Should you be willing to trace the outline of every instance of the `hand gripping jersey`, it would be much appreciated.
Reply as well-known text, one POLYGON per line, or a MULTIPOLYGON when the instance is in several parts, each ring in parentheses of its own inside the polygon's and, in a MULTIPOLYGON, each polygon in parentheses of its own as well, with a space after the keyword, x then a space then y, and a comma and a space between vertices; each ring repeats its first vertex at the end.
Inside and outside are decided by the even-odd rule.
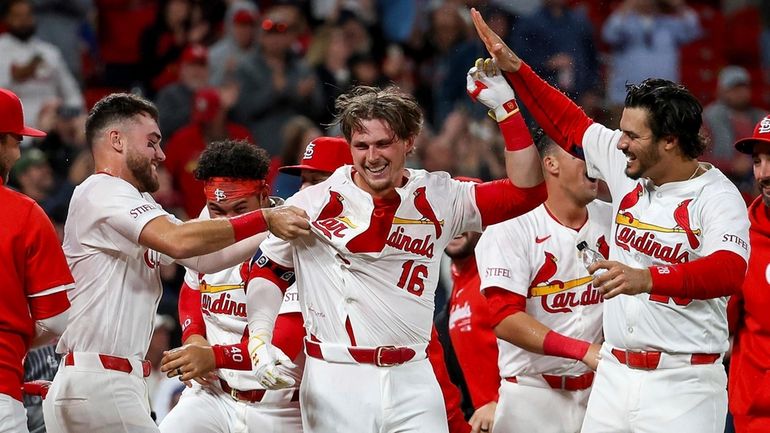
MULTIPOLYGON (((610 206, 598 200, 588 204, 588 221, 577 231, 559 223, 543 205, 520 217, 487 227, 476 248, 477 262, 481 279, 481 288, 498 287, 526 297, 526 313, 557 333, 589 342, 601 342, 603 297, 592 285, 593 278, 579 260, 576 245, 585 240, 590 247, 606 255, 610 206)), ((580 375, 590 370, 581 361, 532 353, 502 340, 498 339, 500 376, 505 377, 545 374, 558 375, 580 375)))
POLYGON ((451 239, 464 231, 481 231, 481 219, 475 203, 474 184, 452 180, 447 173, 431 173, 421 170, 409 170, 409 178, 403 187, 395 189, 398 195, 395 200, 375 202, 371 196, 356 186, 351 177, 351 166, 339 168, 327 181, 301 191, 286 202, 306 210, 310 217, 313 235, 289 242, 270 236, 261 246, 263 254, 281 266, 295 268, 303 315, 308 333, 322 342, 349 345, 366 346, 427 344, 430 338, 440 254, 451 239))
MULTIPOLYGON (((633 180, 625 175, 626 157, 616 147, 622 133, 593 123, 583 135, 583 147, 589 176, 606 180, 613 198, 613 222, 610 243, 610 258, 636 268, 685 263, 721 250, 730 251, 748 259, 748 223, 746 206, 735 186, 717 169, 708 164, 700 163, 707 172, 693 179, 656 186, 646 179, 633 180)), ((622 295, 605 302, 604 319, 605 339, 610 346, 633 350, 657 350, 672 353, 722 353, 728 349, 726 310, 727 297, 703 300, 672 298, 648 294, 633 296, 622 295)))

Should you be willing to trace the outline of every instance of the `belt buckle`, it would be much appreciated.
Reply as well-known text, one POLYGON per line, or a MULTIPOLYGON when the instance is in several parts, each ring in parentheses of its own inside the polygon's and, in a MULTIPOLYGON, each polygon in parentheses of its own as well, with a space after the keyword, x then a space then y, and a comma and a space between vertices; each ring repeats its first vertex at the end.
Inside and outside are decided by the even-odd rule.
POLYGON ((231 388, 229 394, 232 399, 236 401, 240 401, 239 400, 237 396, 238 390, 234 388, 231 388))
POLYGON ((387 367, 394 366, 399 364, 398 362, 392 363, 383 363, 381 360, 382 351, 386 349, 396 349, 396 346, 379 346, 375 348, 374 361, 375 365, 379 367, 387 367))

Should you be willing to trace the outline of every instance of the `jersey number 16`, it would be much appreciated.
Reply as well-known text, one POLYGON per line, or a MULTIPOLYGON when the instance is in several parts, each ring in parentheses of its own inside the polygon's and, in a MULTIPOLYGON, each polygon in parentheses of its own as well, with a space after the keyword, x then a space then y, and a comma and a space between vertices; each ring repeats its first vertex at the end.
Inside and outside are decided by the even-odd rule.
POLYGON ((428 268, 423 264, 414 265, 414 260, 408 260, 402 264, 402 272, 399 278, 397 285, 399 288, 404 289, 417 296, 421 296, 425 288, 424 284, 424 280, 428 275, 428 268))

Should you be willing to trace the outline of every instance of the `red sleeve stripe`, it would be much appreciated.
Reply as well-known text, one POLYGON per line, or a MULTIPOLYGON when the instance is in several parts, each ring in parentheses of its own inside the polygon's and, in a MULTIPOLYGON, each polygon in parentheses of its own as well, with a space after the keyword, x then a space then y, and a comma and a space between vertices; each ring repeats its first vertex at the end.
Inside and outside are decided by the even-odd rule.
POLYGON ((29 298, 44 296, 58 292, 63 291, 71 290, 75 288, 75 286, 72 282, 67 284, 61 285, 35 293, 29 294, 26 296, 29 298))
POLYGON ((43 320, 57 315, 67 310, 70 306, 70 305, 66 291, 58 291, 47 295, 28 297, 31 316, 35 320, 43 320))
POLYGON ((498 287, 489 287, 484 290, 484 294, 487 299, 487 303, 490 311, 490 318, 492 327, 495 327, 506 318, 520 312, 526 312, 526 298, 523 296, 498 287))

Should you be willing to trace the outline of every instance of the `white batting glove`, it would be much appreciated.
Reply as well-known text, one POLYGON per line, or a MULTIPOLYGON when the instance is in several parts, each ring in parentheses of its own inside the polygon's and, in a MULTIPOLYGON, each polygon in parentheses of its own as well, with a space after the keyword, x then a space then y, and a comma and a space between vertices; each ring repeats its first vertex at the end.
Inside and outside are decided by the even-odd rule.
POLYGON ((261 385, 268 389, 279 389, 294 387, 297 381, 287 372, 286 368, 291 369, 296 368, 296 365, 278 348, 272 346, 269 337, 262 335, 251 336, 248 343, 248 349, 252 362, 256 367, 256 376, 261 385))
POLYGON ((469 95, 474 101, 478 100, 490 109, 489 115, 500 122, 517 113, 519 110, 515 100, 515 95, 513 90, 509 84, 502 75, 492 59, 478 59, 474 67, 469 70, 466 79, 466 89, 469 95))

